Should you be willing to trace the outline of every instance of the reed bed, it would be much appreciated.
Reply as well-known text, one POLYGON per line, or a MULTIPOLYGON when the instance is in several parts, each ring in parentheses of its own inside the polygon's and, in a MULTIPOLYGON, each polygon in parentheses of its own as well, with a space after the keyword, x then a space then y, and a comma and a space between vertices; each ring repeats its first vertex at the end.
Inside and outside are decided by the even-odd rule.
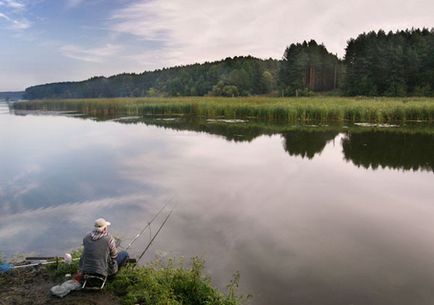
POLYGON ((89 115, 96 116, 135 115, 192 115, 207 118, 219 118, 236 119, 253 118, 264 121, 295 122, 341 122, 345 121, 354 122, 383 123, 402 123, 408 121, 425 121, 432 122, 434 118, 434 98, 355 98, 333 97, 285 98, 258 97, 224 98, 208 97, 176 97, 171 98, 126 98, 104 99, 86 99, 40 100, 20 102, 14 105, 15 109, 38 110, 74 111, 89 115))

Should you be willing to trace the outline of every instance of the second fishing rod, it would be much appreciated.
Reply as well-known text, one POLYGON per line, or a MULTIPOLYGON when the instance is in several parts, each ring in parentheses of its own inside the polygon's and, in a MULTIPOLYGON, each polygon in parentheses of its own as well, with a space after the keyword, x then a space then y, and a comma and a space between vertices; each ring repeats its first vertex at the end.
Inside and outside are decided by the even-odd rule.
MULTIPOLYGON (((152 218, 134 237, 129 243, 126 247, 125 250, 128 250, 144 232, 148 229, 149 229, 150 233, 150 239, 152 239, 151 225, 155 220, 170 203, 172 203, 173 199, 173 197, 170 198, 170 199, 166 201, 166 202, 163 206, 152 218)), ((174 208, 172 208, 169 213, 169 215, 172 213, 173 209, 174 208)))

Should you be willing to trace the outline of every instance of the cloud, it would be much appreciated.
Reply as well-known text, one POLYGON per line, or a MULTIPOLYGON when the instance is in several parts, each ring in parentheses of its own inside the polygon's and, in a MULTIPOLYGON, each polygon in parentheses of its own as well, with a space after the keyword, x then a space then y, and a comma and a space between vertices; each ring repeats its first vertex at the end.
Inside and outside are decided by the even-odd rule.
MULTIPOLYGON (((311 39, 324 43, 328 50, 343 57, 347 40, 365 31, 383 29, 387 31, 415 27, 433 27, 430 12, 434 11, 434 1, 428 0, 405 1, 401 0, 349 0, 313 0, 305 1, 283 0, 232 1, 228 0, 131 0, 102 1, 66 0, 58 6, 56 1, 36 0, 0 0, 0 27, 11 31, 14 38, 32 42, 32 47, 21 49, 1 64, 3 74, 10 72, 0 83, 3 88, 20 88, 38 83, 57 81, 59 76, 56 70, 66 57, 78 59, 68 62, 68 72, 62 75, 65 79, 78 80, 94 75, 108 75, 125 72, 134 72, 191 63, 218 60, 230 56, 251 55, 263 58, 281 58, 285 48, 291 43, 311 39), (28 60, 36 60, 44 69, 29 70, 28 60), (48 48, 42 44, 52 40, 54 47, 48 48), (26 52, 31 50, 33 55, 26 60, 26 52), (63 10, 61 20, 54 15, 63 10), (97 67, 89 62, 106 63, 97 67), (73 8, 74 12, 64 13, 68 8, 73 8), (121 52, 112 46, 123 47, 121 52), (37 50, 41 56, 33 56, 37 50), (100 51, 109 51, 110 55, 100 51), (62 35, 66 30, 69 35, 62 35), (60 56, 53 56, 55 51, 60 56)), ((18 46, 11 45, 3 47, 12 50, 18 46)))
POLYGON ((286 46, 293 42, 314 39, 320 43, 324 43, 329 50, 342 56, 348 39, 364 31, 380 29, 393 30, 409 27, 431 26, 429 12, 434 10, 433 2, 426 0, 419 0, 417 5, 403 1, 351 1, 337 0, 332 3, 327 0, 306 1, 266 0, 251 1, 247 0, 217 0, 187 0, 183 1, 173 0, 142 0, 130 2, 113 14, 111 20, 111 30, 116 33, 132 35, 146 41, 159 41, 164 45, 160 47, 164 53, 166 65, 181 64, 220 59, 227 56, 250 55, 265 58, 271 57, 280 58, 286 46))
POLYGON ((108 58, 116 54, 121 50, 121 46, 117 45, 107 44, 105 46, 97 48, 84 48, 79 46, 73 45, 65 45, 60 48, 61 53, 65 56, 71 58, 76 59, 81 61, 99 63, 104 61, 108 58))
POLYGON ((0 17, 7 20, 7 21, 11 21, 11 19, 6 15, 0 12, 0 17))
POLYGON ((23 30, 28 29, 31 25, 30 21, 24 18, 18 19, 14 19, 0 12, 0 18, 2 18, 7 21, 10 25, 10 28, 16 30, 23 30))
POLYGON ((74 8, 80 5, 84 0, 67 0, 66 7, 69 8, 74 8))
POLYGON ((25 9, 25 5, 22 3, 17 1, 11 0, 2 0, 4 1, 0 1, 0 7, 3 6, 16 10, 21 10, 25 9))
POLYGON ((161 68, 166 59, 166 54, 160 49, 149 49, 151 50, 146 50, 139 53, 126 54, 122 57, 125 61, 134 63, 136 67, 138 66, 143 67, 147 70, 152 70, 161 68))
POLYGON ((10 0, 0 0, 0 8, 4 8, 6 13, 0 11, 0 18, 6 20, 9 24, 9 29, 16 30, 23 30, 27 29, 31 27, 31 22, 24 17, 23 11, 25 10, 26 6, 22 3, 18 1, 10 0))
POLYGON ((12 29, 20 30, 24 30, 27 29, 31 27, 31 22, 24 18, 20 20, 13 20, 12 23, 12 29))

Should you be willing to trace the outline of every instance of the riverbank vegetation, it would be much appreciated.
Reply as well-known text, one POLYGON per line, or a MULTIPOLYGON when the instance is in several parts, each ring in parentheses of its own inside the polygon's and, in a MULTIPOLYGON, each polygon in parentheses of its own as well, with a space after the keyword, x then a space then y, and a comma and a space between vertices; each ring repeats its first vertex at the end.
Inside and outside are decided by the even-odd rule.
POLYGON ((206 118, 247 119, 252 118, 263 121, 292 122, 310 123, 345 122, 392 123, 401 123, 411 121, 434 121, 434 100, 430 98, 343 98, 339 97, 295 98, 277 98, 255 97, 236 98, 200 97, 186 97, 184 98, 139 98, 93 99, 40 100, 15 103, 13 108, 24 110, 41 110, 74 111, 92 116, 117 116, 126 115, 130 116, 137 115, 141 116, 148 115, 188 115, 206 118))
POLYGON ((329 52, 325 46, 313 40, 290 44, 284 51, 282 59, 260 59, 249 56, 238 56, 218 61, 168 68, 140 73, 125 73, 109 77, 97 76, 81 82, 64 82, 39 85, 27 88, 24 95, 24 99, 67 98, 157 97, 178 96, 224 96, 229 97, 258 95, 277 96, 311 96, 317 94, 359 96, 434 96, 434 29, 412 29, 403 31, 389 32, 380 31, 359 34, 357 38, 348 40, 343 59, 339 59, 336 55, 329 52))
POLYGON ((209 277, 203 276, 204 262, 197 258, 192 258, 189 268, 185 268, 183 260, 170 260, 164 263, 160 260, 156 260, 152 262, 145 267, 138 267, 128 266, 119 272, 113 281, 108 285, 108 289, 121 298, 124 304, 130 305, 137 304, 173 305, 192 304, 235 305, 245 303, 247 297, 238 296, 237 291, 239 275, 235 274, 233 279, 227 287, 227 293, 225 294, 214 288, 209 277))
MULTIPOLYGON (((206 273, 204 260, 194 257, 188 263, 182 258, 161 259, 157 258, 142 266, 130 264, 120 269, 116 276, 109 279, 102 294, 98 294, 96 303, 91 303, 93 296, 79 292, 73 292, 62 300, 66 304, 104 304, 108 305, 117 304, 131 305, 138 304, 169 305, 195 305, 202 304, 225 305, 238 305, 245 304, 250 297, 238 294, 238 287, 240 276, 238 272, 234 274, 232 279, 226 287, 225 293, 221 292, 212 282, 210 277, 206 273)), ((62 262, 43 265, 17 269, 6 273, 0 273, 0 300, 5 300, 9 304, 33 304, 32 301, 39 300, 34 304, 58 304, 55 297, 47 298, 51 287, 65 281, 65 274, 75 275, 78 271, 78 259, 81 255, 81 249, 72 253, 73 260, 71 264, 66 264, 62 262)))

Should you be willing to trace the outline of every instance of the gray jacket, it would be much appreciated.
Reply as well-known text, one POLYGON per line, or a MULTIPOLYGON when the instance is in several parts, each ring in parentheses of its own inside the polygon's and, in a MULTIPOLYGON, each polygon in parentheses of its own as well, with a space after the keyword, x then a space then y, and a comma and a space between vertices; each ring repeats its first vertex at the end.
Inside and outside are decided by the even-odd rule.
POLYGON ((111 244, 114 238, 109 235, 102 235, 98 236, 93 232, 87 235, 83 240, 83 244, 84 248, 83 253, 80 259, 79 267, 81 272, 86 273, 100 274, 101 275, 106 276, 114 274, 118 271, 118 267, 115 258, 117 254, 116 247, 113 251, 113 247, 111 244))

